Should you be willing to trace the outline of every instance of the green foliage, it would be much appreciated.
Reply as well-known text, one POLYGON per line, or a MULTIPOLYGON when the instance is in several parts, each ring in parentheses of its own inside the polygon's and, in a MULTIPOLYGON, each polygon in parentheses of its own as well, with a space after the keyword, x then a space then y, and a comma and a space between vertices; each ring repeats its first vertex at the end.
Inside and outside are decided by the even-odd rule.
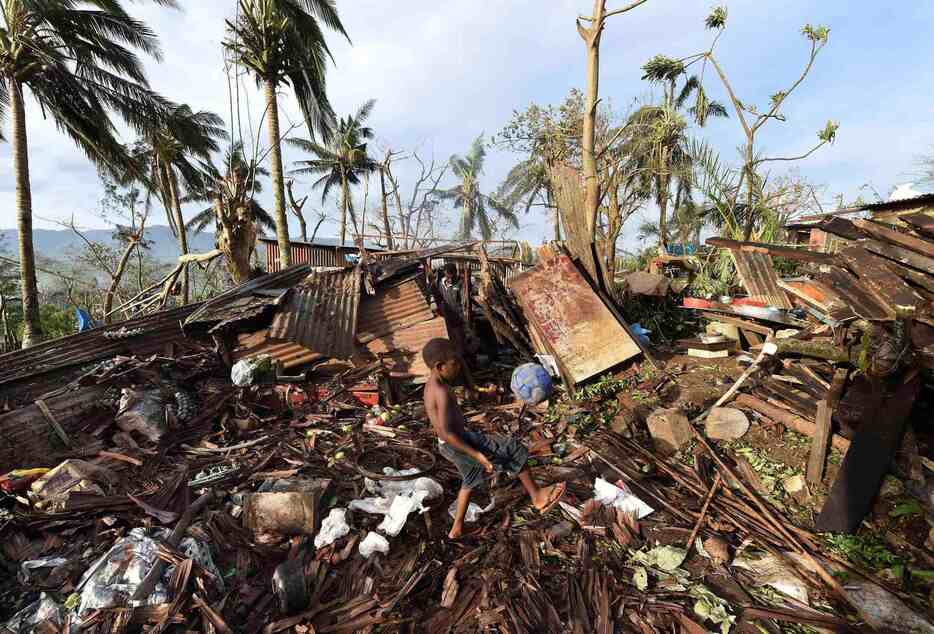
POLYGON ((335 117, 326 93, 325 71, 331 55, 325 40, 321 23, 349 39, 332 0, 240 0, 237 21, 227 21, 227 38, 222 43, 232 57, 252 73, 258 86, 268 81, 275 85, 286 84, 290 85, 306 121, 309 133, 320 135, 325 141, 330 138, 335 117))
POLYGON ((824 542, 830 550, 854 563, 865 567, 870 570, 875 571, 904 563, 901 559, 892 553, 881 539, 875 535, 855 535, 826 533, 821 536, 824 542))
POLYGON ((893 518, 910 518, 922 516, 924 512, 923 508, 918 500, 914 498, 908 498, 897 505, 889 512, 889 516, 893 518))
POLYGON ((839 127, 839 123, 832 121, 828 121, 823 129, 818 132, 818 138, 823 142, 830 143, 834 142, 836 133, 839 127))
MULTIPOLYGON (((48 339, 58 338, 74 334, 77 328, 74 308, 61 309, 51 304, 41 304, 39 308, 40 316, 40 322, 43 332, 48 339)), ((17 333, 17 339, 22 339, 24 325, 22 321, 22 311, 14 308, 9 314, 11 329, 17 333)), ((10 307, 19 306, 18 302, 10 307)))
POLYGON ((726 6, 720 5, 713 9, 711 13, 705 18, 705 25, 707 29, 721 29, 725 28, 728 13, 726 6))
POLYGON ((684 73, 685 68, 683 62, 666 56, 659 53, 642 66, 644 72, 642 79, 654 82, 665 81, 673 81, 679 76, 684 73))
POLYGON ((806 24, 802 29, 802 34, 809 40, 820 45, 825 44, 828 40, 830 29, 823 25, 812 26, 811 24, 806 24))

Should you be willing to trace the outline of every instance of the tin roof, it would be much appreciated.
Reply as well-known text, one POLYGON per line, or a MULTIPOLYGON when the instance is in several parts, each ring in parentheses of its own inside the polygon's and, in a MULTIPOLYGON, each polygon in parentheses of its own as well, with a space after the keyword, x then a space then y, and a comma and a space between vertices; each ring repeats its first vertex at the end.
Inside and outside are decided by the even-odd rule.
POLYGON ((410 278, 397 284, 381 286, 375 295, 367 296, 362 300, 357 331, 357 339, 362 343, 411 325, 432 319, 435 315, 421 287, 416 278, 410 278))
POLYGON ((353 355, 361 290, 361 272, 359 268, 348 268, 342 270, 312 273, 290 292, 282 308, 273 319, 269 336, 272 340, 296 343, 313 352, 340 359, 348 359, 353 355))
POLYGON ((751 298, 765 301, 771 306, 784 309, 791 309, 792 305, 784 291, 778 285, 779 280, 770 256, 764 253, 743 251, 739 249, 729 249, 735 261, 738 275, 751 298))

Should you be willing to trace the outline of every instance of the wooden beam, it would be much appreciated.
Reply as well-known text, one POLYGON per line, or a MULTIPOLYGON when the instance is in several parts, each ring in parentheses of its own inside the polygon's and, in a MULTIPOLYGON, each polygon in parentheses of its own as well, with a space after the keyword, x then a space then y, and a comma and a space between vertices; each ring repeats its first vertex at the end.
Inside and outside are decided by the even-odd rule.
MULTIPOLYGON (((796 432, 813 438, 818 427, 813 423, 781 408, 769 404, 748 394, 741 394, 733 401, 737 407, 744 407, 760 413, 772 420, 779 422, 789 429, 796 432)), ((831 445, 843 452, 848 452, 850 445, 850 441, 834 433, 831 437, 831 445)))
POLYGON ((48 407, 44 400, 38 399, 34 402, 38 408, 49 423, 56 434, 68 448, 72 447, 71 441, 64 429, 48 407))
POLYGON ((834 263, 836 259, 834 255, 806 250, 763 243, 738 241, 721 238, 714 237, 706 239, 706 244, 713 246, 750 252, 757 252, 799 261, 829 264, 834 263))
POLYGON ((911 235, 899 232, 874 222, 865 220, 855 220, 854 223, 859 229, 877 238, 915 251, 929 257, 934 257, 934 243, 911 235))
POLYGON ((870 239, 860 242, 860 245, 869 251, 902 265, 916 269, 932 275, 934 275, 934 258, 927 257, 910 250, 895 245, 870 239))
POLYGON ((850 270, 856 273, 862 286, 870 291, 874 296, 897 315, 903 317, 909 317, 914 315, 918 307, 923 301, 889 266, 888 262, 882 258, 871 254, 865 249, 858 245, 854 245, 842 250, 839 254, 850 270))
POLYGON ((879 399, 873 413, 862 421, 856 432, 827 500, 816 521, 816 530, 822 532, 850 533, 857 529, 872 507, 884 476, 902 439, 906 421, 914 405, 920 386, 920 376, 916 374, 906 382, 900 385, 892 396, 885 400, 879 399))
POLYGON ((934 217, 926 213, 919 212, 900 216, 899 219, 909 225, 919 232, 934 238, 934 217))
POLYGON ((770 328, 751 321, 744 320, 739 318, 712 312, 700 311, 700 315, 712 321, 718 321, 737 326, 743 329, 769 337, 774 336, 774 330, 770 328))
POLYGON ((809 484, 816 485, 822 481, 827 453, 832 433, 832 413, 827 398, 819 401, 817 410, 815 434, 812 439, 811 448, 806 471, 806 479, 809 484))

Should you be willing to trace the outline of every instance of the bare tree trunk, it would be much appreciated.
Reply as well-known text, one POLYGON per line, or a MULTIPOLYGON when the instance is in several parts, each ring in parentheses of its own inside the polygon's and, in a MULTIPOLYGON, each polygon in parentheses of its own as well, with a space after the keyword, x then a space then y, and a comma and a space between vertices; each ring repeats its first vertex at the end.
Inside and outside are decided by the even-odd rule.
POLYGON ((22 347, 27 348, 40 342, 45 337, 41 327, 32 228, 32 206, 24 102, 21 84, 10 79, 9 84, 10 107, 12 122, 12 147, 14 170, 16 181, 16 198, 19 239, 19 251, 24 327, 22 347))
MULTIPOLYGON (((189 249, 187 238, 187 231, 182 213, 177 178, 174 173, 167 167, 167 176, 171 191, 173 209, 172 209, 178 231, 178 236, 180 251, 182 256, 188 255, 189 249)), ((182 271, 182 304, 187 305, 190 300, 190 276, 187 264, 182 271)))
POLYGON ((755 221, 754 199, 756 183, 754 173, 754 162, 753 143, 751 138, 747 138, 746 155, 747 198, 747 206, 746 210, 747 216, 742 239, 745 241, 750 241, 755 221))
POLYGON ((294 182, 291 178, 287 184, 287 192, 289 203, 293 213, 299 221, 301 238, 303 242, 308 242, 307 231, 307 224, 304 217, 303 208, 307 200, 307 195, 299 201, 295 198, 292 187, 294 182))
POLYGON ((289 233, 285 207, 284 179, 282 161, 276 85, 271 79, 266 79, 265 84, 265 93, 268 113, 268 129, 270 146, 271 168, 270 173, 272 182, 275 204, 274 216, 279 253, 280 268, 285 269, 291 265, 291 257, 289 233))
POLYGON ((384 228, 387 238, 387 245, 389 250, 394 250, 394 243, 389 218, 386 187, 385 180, 385 168, 381 165, 379 170, 380 174, 381 195, 383 222, 384 228))
POLYGON ((214 200, 215 215, 218 221, 218 234, 216 238, 216 246, 224 255, 228 270, 235 284, 241 284, 249 280, 251 275, 251 259, 256 238, 256 226, 249 211, 244 207, 239 207, 235 210, 229 210, 231 215, 227 216, 221 200, 214 200))
POLYGON ((560 223, 561 221, 560 212, 554 202, 550 184, 545 189, 546 199, 546 203, 548 207, 554 215, 553 222, 554 220, 554 240, 559 243, 562 239, 562 235, 560 223))
POLYGON ((668 239, 668 215, 667 213, 670 183, 670 179, 669 175, 659 176, 658 193, 658 198, 657 202, 659 209, 659 245, 660 251, 659 255, 663 255, 667 253, 668 239))
POLYGON ((582 146, 582 167, 585 189, 585 208, 587 212, 588 231, 593 239, 596 240, 597 220, 599 205, 599 183, 597 171, 597 161, 595 147, 595 134, 599 87, 599 50, 604 21, 606 0, 594 0, 591 25, 588 29, 578 23, 578 29, 587 47, 587 77, 586 100, 583 123, 582 146))
MULTIPOLYGON (((404 213, 398 183, 392 176, 390 171, 390 180, 393 185, 393 192, 400 220, 403 219, 404 213)), ((402 248, 409 249, 409 245, 411 233, 411 218, 409 215, 407 222, 403 220, 403 235, 404 243, 402 248)), ((419 212, 419 220, 421 216, 421 209, 419 212)))
POLYGON ((128 262, 139 242, 139 237, 142 236, 142 227, 134 240, 128 243, 120 259, 112 277, 111 283, 105 295, 104 306, 105 323, 109 325, 112 321, 111 314, 115 295, 127 267, 128 262))

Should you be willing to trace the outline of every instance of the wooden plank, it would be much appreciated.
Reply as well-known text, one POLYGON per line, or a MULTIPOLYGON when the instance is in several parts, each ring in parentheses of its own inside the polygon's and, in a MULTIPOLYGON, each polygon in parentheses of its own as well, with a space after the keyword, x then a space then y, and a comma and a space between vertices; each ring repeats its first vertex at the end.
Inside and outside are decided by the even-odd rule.
POLYGON ((828 273, 823 273, 818 276, 819 281, 827 285, 836 293, 847 300, 852 310, 859 316, 871 320, 894 320, 896 316, 895 311, 879 301, 875 296, 864 289, 855 276, 840 267, 832 267, 828 273))
POLYGON ((832 413, 826 398, 818 402, 816 421, 816 430, 815 435, 812 439, 811 448, 806 471, 806 479, 809 484, 816 485, 823 480, 824 466, 832 432, 831 423, 831 417, 832 413))
MULTIPOLYGON (((748 394, 740 394, 734 401, 736 407, 746 408, 760 413, 772 420, 777 421, 793 431, 812 438, 816 431, 816 425, 812 422, 795 415, 791 412, 775 406, 748 394)), ((831 445, 843 452, 847 452, 851 444, 849 440, 837 434, 832 434, 831 445)))
POLYGON ((770 328, 757 323, 726 315, 714 312, 700 311, 700 315, 712 321, 718 321, 738 326, 744 329, 761 334, 767 337, 774 336, 774 331, 770 328))
POLYGON ((56 434, 67 447, 72 447, 72 443, 69 437, 60 423, 53 414, 45 401, 41 399, 36 399, 35 404, 49 423, 56 434))
POLYGON ((820 230, 850 241, 863 239, 867 236, 848 219, 834 217, 822 220, 817 226, 820 230))
POLYGON ((904 266, 912 268, 934 276, 934 258, 928 257, 898 246, 876 240, 866 240, 859 243, 867 250, 877 254, 904 266))
POLYGON ((859 245, 853 245, 841 251, 840 256, 847 265, 849 269, 858 275, 860 283, 898 316, 907 317, 914 315, 918 307, 924 301, 905 282, 888 267, 888 263, 883 259, 870 253, 859 245))
POLYGON ((899 232, 874 222, 858 219, 853 222, 860 229, 876 238, 907 248, 929 257, 934 257, 934 243, 924 239, 911 235, 899 232))
POLYGON ((926 213, 919 212, 900 216, 899 219, 912 227, 919 232, 934 238, 934 217, 926 213))
POLYGON ((857 529, 872 508, 874 500, 903 436, 906 421, 914 405, 920 386, 920 380, 918 374, 899 386, 892 397, 883 401, 880 397, 871 414, 864 418, 857 430, 827 500, 816 521, 816 530, 822 532, 850 533, 857 529))
POLYGON ((535 268, 514 278, 510 285, 530 322, 535 322, 543 339, 547 339, 556 357, 563 363, 575 384, 593 377, 641 354, 640 348, 627 331, 585 279, 569 256, 563 254, 550 260, 540 262, 535 268))
POLYGON ((730 240, 722 238, 713 237, 706 240, 706 244, 723 248, 738 249, 748 252, 756 252, 798 261, 830 264, 835 262, 835 255, 807 250, 762 243, 730 240))
POLYGON ((746 328, 740 328, 740 331, 750 346, 755 346, 762 345, 764 342, 763 336, 761 334, 746 328))

